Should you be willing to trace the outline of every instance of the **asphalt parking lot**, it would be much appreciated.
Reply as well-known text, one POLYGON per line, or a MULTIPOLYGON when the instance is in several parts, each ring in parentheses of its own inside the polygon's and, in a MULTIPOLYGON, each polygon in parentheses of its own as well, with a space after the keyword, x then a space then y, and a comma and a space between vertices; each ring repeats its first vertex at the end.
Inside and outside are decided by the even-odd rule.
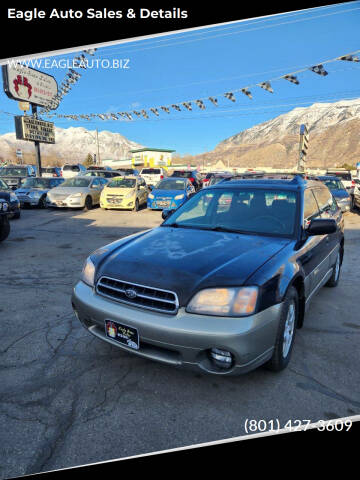
POLYGON ((335 289, 323 288, 313 301, 307 314, 303 329, 297 332, 292 359, 288 368, 280 373, 273 373, 261 368, 240 377, 221 377, 187 372, 130 355, 97 339, 86 332, 73 315, 70 300, 72 288, 79 276, 84 260, 91 251, 120 237, 156 226, 161 222, 161 213, 144 209, 138 212, 105 211, 94 209, 88 212, 78 211, 24 209, 20 220, 12 220, 10 237, 0 245, 1 276, 0 281, 0 312, 2 331, 0 342, 0 477, 5 478, 102 461, 244 435, 246 419, 287 422, 306 419, 312 422, 360 414, 360 372, 358 366, 360 327, 358 309, 360 213, 345 214, 345 256, 339 286, 335 289))

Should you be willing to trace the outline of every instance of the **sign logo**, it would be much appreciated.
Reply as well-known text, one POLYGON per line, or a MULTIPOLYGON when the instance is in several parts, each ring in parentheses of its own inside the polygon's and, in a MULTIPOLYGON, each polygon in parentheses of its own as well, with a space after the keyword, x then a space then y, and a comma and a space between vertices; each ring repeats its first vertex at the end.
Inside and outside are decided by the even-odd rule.
POLYGON ((137 295, 137 294, 136 290, 129 288, 131 289, 126 289, 125 291, 125 295, 130 299, 134 299, 137 295))
POLYGON ((111 322, 107 322, 106 325, 107 332, 108 336, 113 337, 111 338, 116 338, 116 326, 111 322))
POLYGON ((2 67, 2 71, 4 90, 9 98, 20 101, 30 101, 32 104, 44 107, 44 106, 48 106, 53 97, 58 93, 58 87, 55 77, 18 63, 4 65, 2 67))
POLYGON ((32 86, 29 82, 27 77, 19 75, 17 75, 17 77, 13 80, 14 88, 17 94, 22 98, 26 98, 26 94, 28 99, 29 97, 30 99, 32 92, 32 86))

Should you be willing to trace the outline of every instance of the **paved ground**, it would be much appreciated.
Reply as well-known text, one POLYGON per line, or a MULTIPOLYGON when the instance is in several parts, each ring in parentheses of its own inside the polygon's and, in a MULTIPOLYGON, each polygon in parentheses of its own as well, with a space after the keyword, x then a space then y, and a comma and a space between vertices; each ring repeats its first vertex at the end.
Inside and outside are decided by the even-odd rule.
POLYGON ((0 358, 0 478, 5 478, 233 437, 245 434, 245 419, 279 419, 283 425, 287 420, 308 419, 314 421, 360 414, 360 371, 358 367, 360 328, 358 309, 360 214, 346 214, 346 254, 340 283, 337 289, 322 289, 310 306, 304 328, 298 331, 291 364, 280 375, 259 369, 244 376, 223 378, 185 372, 127 354, 94 338, 83 329, 73 315, 70 303, 71 290, 78 277, 86 256, 96 248, 127 234, 155 226, 160 222, 160 213, 143 210, 137 213, 95 210, 87 212, 24 210, 21 219, 11 221, 12 230, 8 239, 0 245, 0 315, 1 321, 0 358))

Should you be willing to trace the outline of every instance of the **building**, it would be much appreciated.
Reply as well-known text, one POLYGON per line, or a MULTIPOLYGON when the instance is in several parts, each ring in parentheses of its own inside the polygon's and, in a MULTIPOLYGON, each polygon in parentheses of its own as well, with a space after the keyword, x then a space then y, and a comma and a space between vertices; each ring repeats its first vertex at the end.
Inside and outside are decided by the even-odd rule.
POLYGON ((132 155, 132 165, 134 166, 155 167, 155 166, 167 168, 167 167, 171 166, 172 158, 172 153, 176 150, 162 149, 152 148, 144 147, 144 148, 132 150, 130 151, 132 155))

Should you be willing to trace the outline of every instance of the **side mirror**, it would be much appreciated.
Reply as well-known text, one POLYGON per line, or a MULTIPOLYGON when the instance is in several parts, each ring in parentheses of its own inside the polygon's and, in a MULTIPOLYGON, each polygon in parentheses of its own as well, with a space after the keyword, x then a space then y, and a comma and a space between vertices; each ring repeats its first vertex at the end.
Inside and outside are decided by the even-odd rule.
POLYGON ((335 220, 333 219, 313 219, 306 230, 307 234, 311 236, 316 235, 323 235, 335 233, 337 229, 337 225, 335 220))
POLYGON ((171 216, 175 211, 175 209, 164 209, 162 212, 162 219, 165 220, 171 216))

